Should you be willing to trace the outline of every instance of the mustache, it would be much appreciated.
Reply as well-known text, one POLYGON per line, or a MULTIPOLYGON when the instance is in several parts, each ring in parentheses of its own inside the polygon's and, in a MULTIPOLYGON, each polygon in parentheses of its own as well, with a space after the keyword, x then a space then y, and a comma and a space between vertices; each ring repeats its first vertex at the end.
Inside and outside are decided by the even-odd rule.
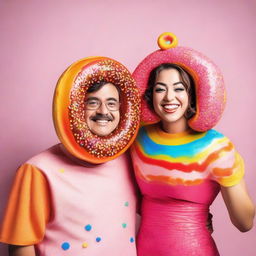
POLYGON ((103 120, 109 121, 113 121, 114 118, 111 116, 107 114, 103 114, 97 113, 97 114, 93 116, 90 118, 92 121, 103 120))

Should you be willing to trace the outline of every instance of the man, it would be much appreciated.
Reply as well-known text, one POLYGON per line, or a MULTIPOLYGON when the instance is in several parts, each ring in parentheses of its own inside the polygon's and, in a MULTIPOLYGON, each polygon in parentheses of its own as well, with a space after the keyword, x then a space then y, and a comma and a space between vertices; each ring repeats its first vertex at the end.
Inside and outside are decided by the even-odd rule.
MULTIPOLYGON (((95 256, 99 255, 114 256, 136 256, 135 239, 136 197, 129 156, 125 153, 109 161, 99 164, 90 163, 80 159, 65 143, 54 146, 29 160, 18 169, 12 189, 0 234, 0 241, 9 244, 9 251, 11 256, 58 255, 84 255, 95 256)), ((82 118, 85 123, 84 127, 94 136, 90 144, 96 139, 112 139, 111 135, 119 132, 122 119, 127 118, 127 115, 121 115, 120 105, 124 102, 120 102, 122 90, 116 84, 102 79, 92 84, 91 76, 98 72, 83 64, 82 69, 91 72, 89 77, 88 88, 81 104, 83 108, 82 118)), ((99 73, 110 80, 114 71, 118 73, 120 69, 116 70, 112 62, 104 59, 104 64, 101 59, 94 68, 101 67, 99 73)), ((74 136, 69 140, 74 140, 79 132, 72 127, 77 120, 70 119, 68 123, 73 131, 74 136)), ((66 134, 59 135, 60 129, 56 130, 63 143, 66 134)), ((69 128, 66 123, 65 134, 69 128)), ((82 74, 79 69, 77 76, 82 74)), ((85 82, 81 83, 82 90, 85 82)), ((126 146, 131 142, 135 134, 126 146)))
POLYGON ((120 120, 120 113, 119 109, 120 105, 119 98, 119 93, 117 89, 114 85, 110 83, 103 82, 101 83, 95 84, 88 89, 85 102, 85 119, 88 126, 91 131, 95 134, 101 136, 105 136, 109 134, 114 131, 118 124, 120 120))

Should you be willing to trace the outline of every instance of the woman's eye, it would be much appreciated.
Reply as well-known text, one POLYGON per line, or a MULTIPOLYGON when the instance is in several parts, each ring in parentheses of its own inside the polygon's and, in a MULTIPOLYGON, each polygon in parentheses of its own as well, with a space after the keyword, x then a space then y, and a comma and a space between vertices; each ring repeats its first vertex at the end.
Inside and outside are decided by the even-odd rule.
POLYGON ((163 88, 155 88, 155 92, 162 92, 166 90, 163 88))
POLYGON ((184 91, 186 89, 181 87, 179 88, 175 88, 175 91, 184 91))

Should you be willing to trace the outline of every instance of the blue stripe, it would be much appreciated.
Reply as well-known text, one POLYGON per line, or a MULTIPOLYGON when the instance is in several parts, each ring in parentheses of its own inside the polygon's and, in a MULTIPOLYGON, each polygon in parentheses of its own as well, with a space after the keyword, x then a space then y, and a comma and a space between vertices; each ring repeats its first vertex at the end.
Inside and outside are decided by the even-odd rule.
POLYGON ((211 130, 207 131, 204 137, 188 143, 180 145, 164 145, 158 144, 151 140, 148 136, 145 127, 141 127, 137 140, 141 146, 142 146, 145 153, 149 155, 165 155, 173 157, 192 157, 201 152, 216 139, 219 139, 224 137, 225 136, 215 130, 211 130))

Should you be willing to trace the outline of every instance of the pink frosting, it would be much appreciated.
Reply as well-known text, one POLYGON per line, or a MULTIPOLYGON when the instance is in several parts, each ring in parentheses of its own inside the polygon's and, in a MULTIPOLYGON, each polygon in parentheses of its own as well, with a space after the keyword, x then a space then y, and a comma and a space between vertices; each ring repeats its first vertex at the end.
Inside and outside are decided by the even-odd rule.
MULTIPOLYGON (((180 65, 192 75, 195 81, 196 88, 197 108, 196 115, 189 120, 189 126, 193 129, 199 131, 205 131, 210 129, 215 126, 221 117, 225 106, 226 97, 225 96, 225 90, 223 77, 219 69, 209 58, 198 52, 190 48, 184 47, 178 47, 165 50, 157 50, 149 55, 138 65, 133 74, 134 79, 135 79, 140 90, 140 94, 143 95, 146 89, 149 76, 150 73, 154 68, 163 63, 174 63, 180 65)), ((148 106, 144 98, 142 101, 142 110, 141 114, 142 122, 147 123, 153 123, 159 121, 159 119, 153 111, 148 106)))

